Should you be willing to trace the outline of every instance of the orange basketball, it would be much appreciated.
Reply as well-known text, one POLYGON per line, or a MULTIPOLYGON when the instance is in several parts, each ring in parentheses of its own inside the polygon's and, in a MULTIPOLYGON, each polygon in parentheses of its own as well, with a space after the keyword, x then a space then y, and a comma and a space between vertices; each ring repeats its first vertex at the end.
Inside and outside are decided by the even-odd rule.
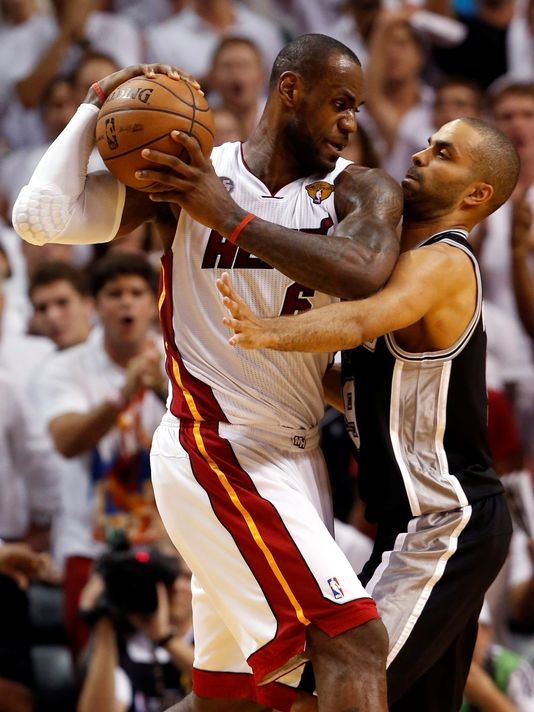
POLYGON ((144 168, 163 169, 156 164, 151 164, 141 157, 141 149, 150 148, 177 155, 184 161, 190 159, 185 152, 170 136, 171 130, 178 130, 194 137, 204 155, 209 156, 213 147, 214 122, 210 107, 205 97, 187 81, 173 79, 161 74, 153 77, 139 76, 126 81, 112 92, 101 107, 96 124, 96 144, 104 162, 110 172, 126 185, 146 192, 153 192, 157 184, 153 183, 147 184, 135 178, 135 171, 144 168))

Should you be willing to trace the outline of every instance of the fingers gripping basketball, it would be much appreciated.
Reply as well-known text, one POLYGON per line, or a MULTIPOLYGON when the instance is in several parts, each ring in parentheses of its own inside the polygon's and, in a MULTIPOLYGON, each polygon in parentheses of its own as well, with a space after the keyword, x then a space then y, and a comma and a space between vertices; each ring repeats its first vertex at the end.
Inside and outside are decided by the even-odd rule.
MULTIPOLYGON (((153 77, 139 76, 125 82, 112 92, 101 108, 96 125, 96 145, 108 170, 126 185, 144 191, 153 192, 158 184, 140 182, 134 175, 138 169, 154 167, 140 155, 143 148, 150 148, 177 155, 183 160, 188 161, 187 153, 175 143, 170 136, 171 130, 178 130, 194 137, 204 155, 210 155, 213 145, 214 123, 210 107, 203 94, 187 81, 172 79, 166 75, 158 74, 153 77)), ((157 170, 162 170, 161 166, 156 166, 157 170)))

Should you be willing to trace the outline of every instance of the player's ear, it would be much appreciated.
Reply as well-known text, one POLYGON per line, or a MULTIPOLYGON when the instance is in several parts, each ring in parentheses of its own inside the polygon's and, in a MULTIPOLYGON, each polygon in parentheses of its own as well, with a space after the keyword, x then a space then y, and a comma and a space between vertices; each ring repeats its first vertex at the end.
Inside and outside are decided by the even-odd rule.
POLYGON ((280 76, 279 85, 279 95, 282 102, 286 107, 294 107, 299 102, 303 89, 302 79, 295 72, 287 71, 280 76))
POLYGON ((485 182, 478 182, 473 184, 464 199, 467 204, 474 206, 486 203, 491 199, 494 193, 494 189, 493 186, 485 182))

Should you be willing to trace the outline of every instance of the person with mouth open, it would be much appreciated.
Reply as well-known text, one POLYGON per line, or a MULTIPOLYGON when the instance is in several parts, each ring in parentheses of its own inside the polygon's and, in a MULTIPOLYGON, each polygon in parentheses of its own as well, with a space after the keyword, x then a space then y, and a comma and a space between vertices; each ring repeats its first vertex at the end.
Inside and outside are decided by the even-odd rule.
POLYGON ((76 658, 87 642, 89 629, 78 613, 78 599, 94 561, 122 530, 133 543, 151 543, 162 536, 164 531, 156 509, 150 480, 149 451, 152 435, 161 419, 168 390, 160 335, 154 327, 157 311, 156 299, 157 275, 147 258, 141 254, 113 251, 92 264, 89 277, 90 293, 94 300, 97 323, 85 342, 59 351, 44 361, 32 381, 37 409, 46 424, 61 458, 61 507, 54 538, 54 554, 65 575, 64 601, 67 631, 72 652, 76 658))

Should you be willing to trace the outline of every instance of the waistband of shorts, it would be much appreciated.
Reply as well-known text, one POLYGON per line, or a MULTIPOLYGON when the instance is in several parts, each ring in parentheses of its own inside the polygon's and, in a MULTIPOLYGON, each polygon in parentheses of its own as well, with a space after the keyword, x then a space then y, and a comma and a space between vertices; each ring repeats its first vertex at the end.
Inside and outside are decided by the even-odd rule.
MULTIPOLYGON (((286 428, 270 428, 263 426, 227 423, 214 421, 217 427, 220 436, 230 441, 237 441, 244 440, 264 443, 285 450, 308 450, 319 447, 320 437, 319 425, 307 430, 286 428)), ((193 426, 195 421, 180 420, 167 410, 161 421, 164 426, 182 427, 193 426)))

